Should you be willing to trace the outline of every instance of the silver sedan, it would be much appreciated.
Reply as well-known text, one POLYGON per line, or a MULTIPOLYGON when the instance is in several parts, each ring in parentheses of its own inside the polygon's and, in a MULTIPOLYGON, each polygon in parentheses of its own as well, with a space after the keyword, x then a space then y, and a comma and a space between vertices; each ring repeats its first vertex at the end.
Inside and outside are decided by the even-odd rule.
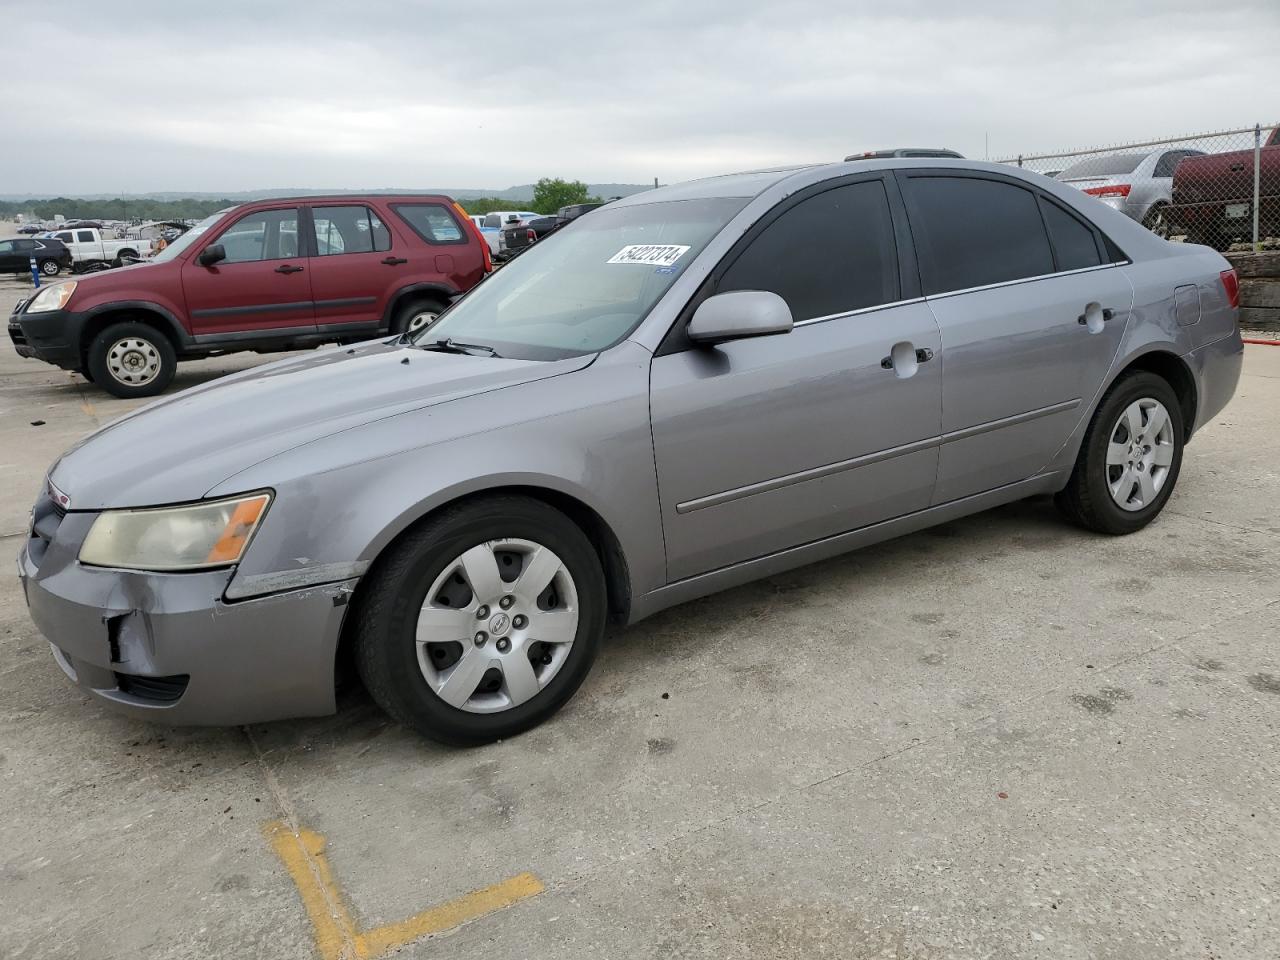
POLYGON ((416 333, 282 360, 165 398, 84 439, 53 464, 17 561, 31 615, 68 679, 111 708, 170 723, 236 724, 333 712, 337 667, 353 662, 370 694, 388 713, 427 736, 464 745, 513 735, 549 717, 579 689, 610 622, 625 625, 687 600, 1026 497, 1051 493, 1070 522, 1110 535, 1138 532, 1159 514, 1175 487, 1187 441, 1231 399, 1242 361, 1235 273, 1215 250, 1165 241, 1065 184, 1003 166, 962 160, 889 158, 724 176, 655 190, 614 202, 550 235, 416 333))
POLYGON ((1170 236, 1170 226, 1163 209, 1172 202, 1172 177, 1178 162, 1188 156, 1201 155, 1203 151, 1191 149, 1162 149, 1146 152, 1113 153, 1091 156, 1072 165, 1057 175, 1058 180, 1099 199, 1162 237, 1170 236))

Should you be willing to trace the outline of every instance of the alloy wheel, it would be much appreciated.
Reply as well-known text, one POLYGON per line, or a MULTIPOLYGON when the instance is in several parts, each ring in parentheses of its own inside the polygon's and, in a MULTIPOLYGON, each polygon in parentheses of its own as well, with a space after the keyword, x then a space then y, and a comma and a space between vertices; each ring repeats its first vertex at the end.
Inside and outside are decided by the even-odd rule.
POLYGON ((417 311, 410 317, 407 327, 407 332, 412 334, 434 322, 438 315, 437 311, 429 310, 417 311))
POLYGON ((162 362, 160 354, 155 345, 148 341, 140 338, 129 337, 119 340, 111 346, 106 355, 106 366, 112 377, 120 383, 135 387, 143 386, 155 380, 160 371, 162 362))
POLYGON ((1132 512, 1143 509, 1155 501, 1168 478, 1175 451, 1175 439, 1171 419, 1164 405, 1151 397, 1137 399, 1126 407, 1114 425, 1110 435, 1106 459, 1107 485, 1114 502, 1124 510, 1132 512))
POLYGON ((472 713, 497 713, 526 703, 548 685, 564 665, 578 632, 579 608, 576 585, 566 565, 551 549, 527 539, 505 539, 478 544, 453 559, 431 585, 416 622, 416 642, 419 667, 430 688, 450 706, 472 713))

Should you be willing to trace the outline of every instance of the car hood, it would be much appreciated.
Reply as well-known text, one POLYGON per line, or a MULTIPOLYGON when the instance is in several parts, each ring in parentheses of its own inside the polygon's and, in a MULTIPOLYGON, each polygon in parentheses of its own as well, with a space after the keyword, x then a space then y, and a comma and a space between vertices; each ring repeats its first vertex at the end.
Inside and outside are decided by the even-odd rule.
POLYGON ((594 355, 548 362, 481 357, 426 351, 394 341, 380 341, 349 348, 340 347, 272 363, 163 398, 91 434, 64 454, 49 475, 52 482, 70 498, 72 510, 144 506, 197 500, 223 480, 264 460, 311 441, 387 417, 489 391, 571 372, 591 364, 594 355))

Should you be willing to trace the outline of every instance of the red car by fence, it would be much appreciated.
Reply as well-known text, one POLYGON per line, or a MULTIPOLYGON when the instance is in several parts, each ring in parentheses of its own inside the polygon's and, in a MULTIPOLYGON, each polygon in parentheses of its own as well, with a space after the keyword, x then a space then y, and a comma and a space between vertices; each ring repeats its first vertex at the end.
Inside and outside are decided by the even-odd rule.
POLYGON ((157 395, 172 381, 177 361, 236 351, 278 352, 330 342, 351 342, 419 329, 492 269, 488 246, 460 206, 445 196, 342 196, 258 200, 223 210, 202 221, 148 262, 50 286, 18 304, 9 320, 9 334, 19 354, 80 372, 116 397, 157 395))
MULTIPOLYGON (((1225 250, 1234 239, 1252 239, 1254 179, 1254 149, 1188 157, 1180 161, 1173 172, 1172 203, 1165 211, 1173 234, 1185 234, 1189 240, 1225 250)), ((1258 213, 1260 238, 1280 235, 1280 127, 1273 129, 1261 148, 1258 166, 1259 192, 1258 213)))

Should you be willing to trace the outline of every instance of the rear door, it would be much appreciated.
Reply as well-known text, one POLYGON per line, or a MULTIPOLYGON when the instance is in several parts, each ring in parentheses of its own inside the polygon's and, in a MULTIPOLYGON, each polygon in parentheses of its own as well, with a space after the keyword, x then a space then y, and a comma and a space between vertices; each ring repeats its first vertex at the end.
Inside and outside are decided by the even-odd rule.
POLYGON ((1132 306, 1133 289, 1122 270, 1108 262, 1106 242, 1094 227, 1063 205, 1015 179, 989 174, 937 170, 900 173, 927 301, 940 328, 943 352, 942 439, 934 503, 946 502, 1035 476, 1053 457, 1088 410, 1116 356, 1132 306))
POLYGON ((917 294, 909 240, 890 210, 900 206, 892 179, 871 175, 828 184, 784 203, 764 219, 714 273, 706 292, 753 289, 773 291, 789 303, 796 325, 789 334, 733 341, 711 348, 682 343, 664 345, 651 365, 651 413, 670 580, 678 580, 917 510, 929 505, 935 479, 942 382, 937 324, 917 294), (890 356, 911 356, 911 362, 894 368, 890 356))
POLYGON ((255 339, 292 336, 315 331, 309 262, 300 246, 299 209, 295 205, 246 212, 219 233, 198 244, 200 251, 214 244, 222 244, 227 258, 208 267, 200 265, 197 252, 182 267, 182 282, 193 334, 204 339, 255 339))
POLYGON ((403 241, 396 241, 376 210, 362 202, 311 206, 309 211, 313 229, 313 247, 310 261, 312 293, 317 327, 323 333, 376 333, 381 324, 390 294, 415 267, 412 253, 403 241))

